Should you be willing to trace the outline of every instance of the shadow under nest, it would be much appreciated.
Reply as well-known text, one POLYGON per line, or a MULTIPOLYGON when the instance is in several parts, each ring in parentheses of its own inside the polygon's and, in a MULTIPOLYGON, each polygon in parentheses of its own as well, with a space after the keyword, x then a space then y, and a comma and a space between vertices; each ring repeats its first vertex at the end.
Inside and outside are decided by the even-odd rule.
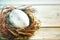
MULTIPOLYGON (((19 28, 15 28, 14 26, 14 28, 10 27, 7 21, 6 22, 6 17, 8 14, 7 13, 9 12, 4 12, 0 13, 0 32, 1 32, 3 37, 8 39, 9 40, 13 40, 17 38, 24 39, 28 38, 34 35, 34 33, 38 28, 39 30, 40 25, 39 21, 35 18, 33 14, 35 14, 30 11, 32 9, 24 9, 26 10, 21 10, 23 11, 27 14, 30 20, 30 25, 27 27, 23 29, 19 28)), ((11 11, 13 10, 8 10, 11 11)))

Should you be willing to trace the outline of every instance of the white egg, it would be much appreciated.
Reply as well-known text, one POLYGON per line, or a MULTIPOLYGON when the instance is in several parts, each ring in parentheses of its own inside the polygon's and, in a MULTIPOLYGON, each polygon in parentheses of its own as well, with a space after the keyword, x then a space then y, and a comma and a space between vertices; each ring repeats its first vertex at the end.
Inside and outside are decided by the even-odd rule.
POLYGON ((28 26, 29 24, 29 18, 27 14, 20 10, 16 9, 12 10, 12 11, 9 15, 9 19, 10 23, 13 23, 11 24, 17 28, 24 28, 28 26))

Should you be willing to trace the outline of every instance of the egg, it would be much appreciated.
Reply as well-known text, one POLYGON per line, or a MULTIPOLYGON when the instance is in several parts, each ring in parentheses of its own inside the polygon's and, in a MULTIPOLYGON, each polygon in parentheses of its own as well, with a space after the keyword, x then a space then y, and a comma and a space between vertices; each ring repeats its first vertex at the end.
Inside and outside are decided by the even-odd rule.
POLYGON ((9 13, 9 16, 7 21, 10 23, 11 27, 22 28, 24 28, 28 26, 29 24, 29 18, 27 14, 21 10, 15 9, 13 10, 9 13))

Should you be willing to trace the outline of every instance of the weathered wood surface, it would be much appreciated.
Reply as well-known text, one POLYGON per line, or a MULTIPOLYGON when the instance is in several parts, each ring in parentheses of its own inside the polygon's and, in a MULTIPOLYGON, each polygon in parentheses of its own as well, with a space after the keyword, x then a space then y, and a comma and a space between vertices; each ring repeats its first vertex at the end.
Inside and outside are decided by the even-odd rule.
POLYGON ((60 28, 41 28, 35 33, 36 34, 29 39, 44 39, 49 40, 47 39, 54 40, 59 40, 60 38, 60 28))
MULTIPOLYGON (((35 5, 37 6, 32 5, 32 9, 33 8, 37 11, 35 13, 38 20, 40 20, 41 24, 41 25, 45 27, 45 26, 49 27, 47 26, 55 26, 53 27, 58 26, 60 27, 60 5, 51 5, 53 4, 49 5, 45 5, 41 4, 43 5, 35 5)), ((2 4, 2 6, 3 6, 3 5, 2 4)), ((15 4, 15 6, 16 6, 16 5, 15 4)))
MULTIPOLYGON (((33 36, 28 40, 33 40, 31 39, 36 40, 60 40, 60 28, 41 28, 37 31, 36 32, 34 35, 35 36, 33 36)), ((5 39, 5 38, 0 37, 0 38, 5 39)))
MULTIPOLYGON (((21 4, 32 4, 32 7, 36 9, 37 10, 36 14, 37 13, 36 15, 38 20, 39 19, 41 21, 41 25, 42 25, 40 29, 33 35, 35 36, 33 36, 29 39, 38 40, 60 40, 60 1, 55 1, 57 0, 52 1, 52 0, 48 2, 49 1, 45 2, 47 1, 39 1, 35 0, 37 1, 34 0, 34 3, 32 0, 33 3, 30 2, 32 1, 27 1, 29 2, 25 3, 26 1, 23 3, 22 1, 21 4), (59 4, 58 5, 54 5, 55 4, 59 4), (38 5, 33 5, 36 4, 38 5), (52 4, 53 4, 53 5, 49 5, 52 4), (41 4, 43 5, 40 5, 41 4), (45 4, 47 5, 44 5, 45 4)), ((0 6, 0 10, 4 4, 4 2, 2 6, 0 6)), ((17 6, 17 4, 14 5, 17 6)), ((19 1, 18 5, 19 3, 20 3, 19 1)), ((2 3, 2 2, 1 1, 1 3, 2 3)), ((12 1, 12 3, 13 3, 13 2, 12 1)), ((7 3, 7 5, 8 5, 8 4, 7 3)), ((21 5, 19 5, 19 6, 20 6, 21 5)))

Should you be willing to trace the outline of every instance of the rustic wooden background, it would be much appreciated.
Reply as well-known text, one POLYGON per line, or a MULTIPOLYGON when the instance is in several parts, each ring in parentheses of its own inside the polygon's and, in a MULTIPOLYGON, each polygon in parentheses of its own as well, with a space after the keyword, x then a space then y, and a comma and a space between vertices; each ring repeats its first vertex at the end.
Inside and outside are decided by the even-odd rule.
MULTIPOLYGON (((31 5, 32 7, 32 8, 36 9, 36 13, 35 13, 38 20, 40 21, 41 25, 39 30, 35 32, 37 33, 33 34, 35 35, 30 38, 31 39, 37 39, 41 40, 39 39, 46 40, 60 40, 60 0, 14 0, 16 1, 8 0, 4 1, 6 0, 0 0, 0 10, 4 7, 8 5, 13 5, 17 7, 17 6, 26 5, 31 5)), ((3 38, 1 36, 0 34, 0 38, 3 38)))

